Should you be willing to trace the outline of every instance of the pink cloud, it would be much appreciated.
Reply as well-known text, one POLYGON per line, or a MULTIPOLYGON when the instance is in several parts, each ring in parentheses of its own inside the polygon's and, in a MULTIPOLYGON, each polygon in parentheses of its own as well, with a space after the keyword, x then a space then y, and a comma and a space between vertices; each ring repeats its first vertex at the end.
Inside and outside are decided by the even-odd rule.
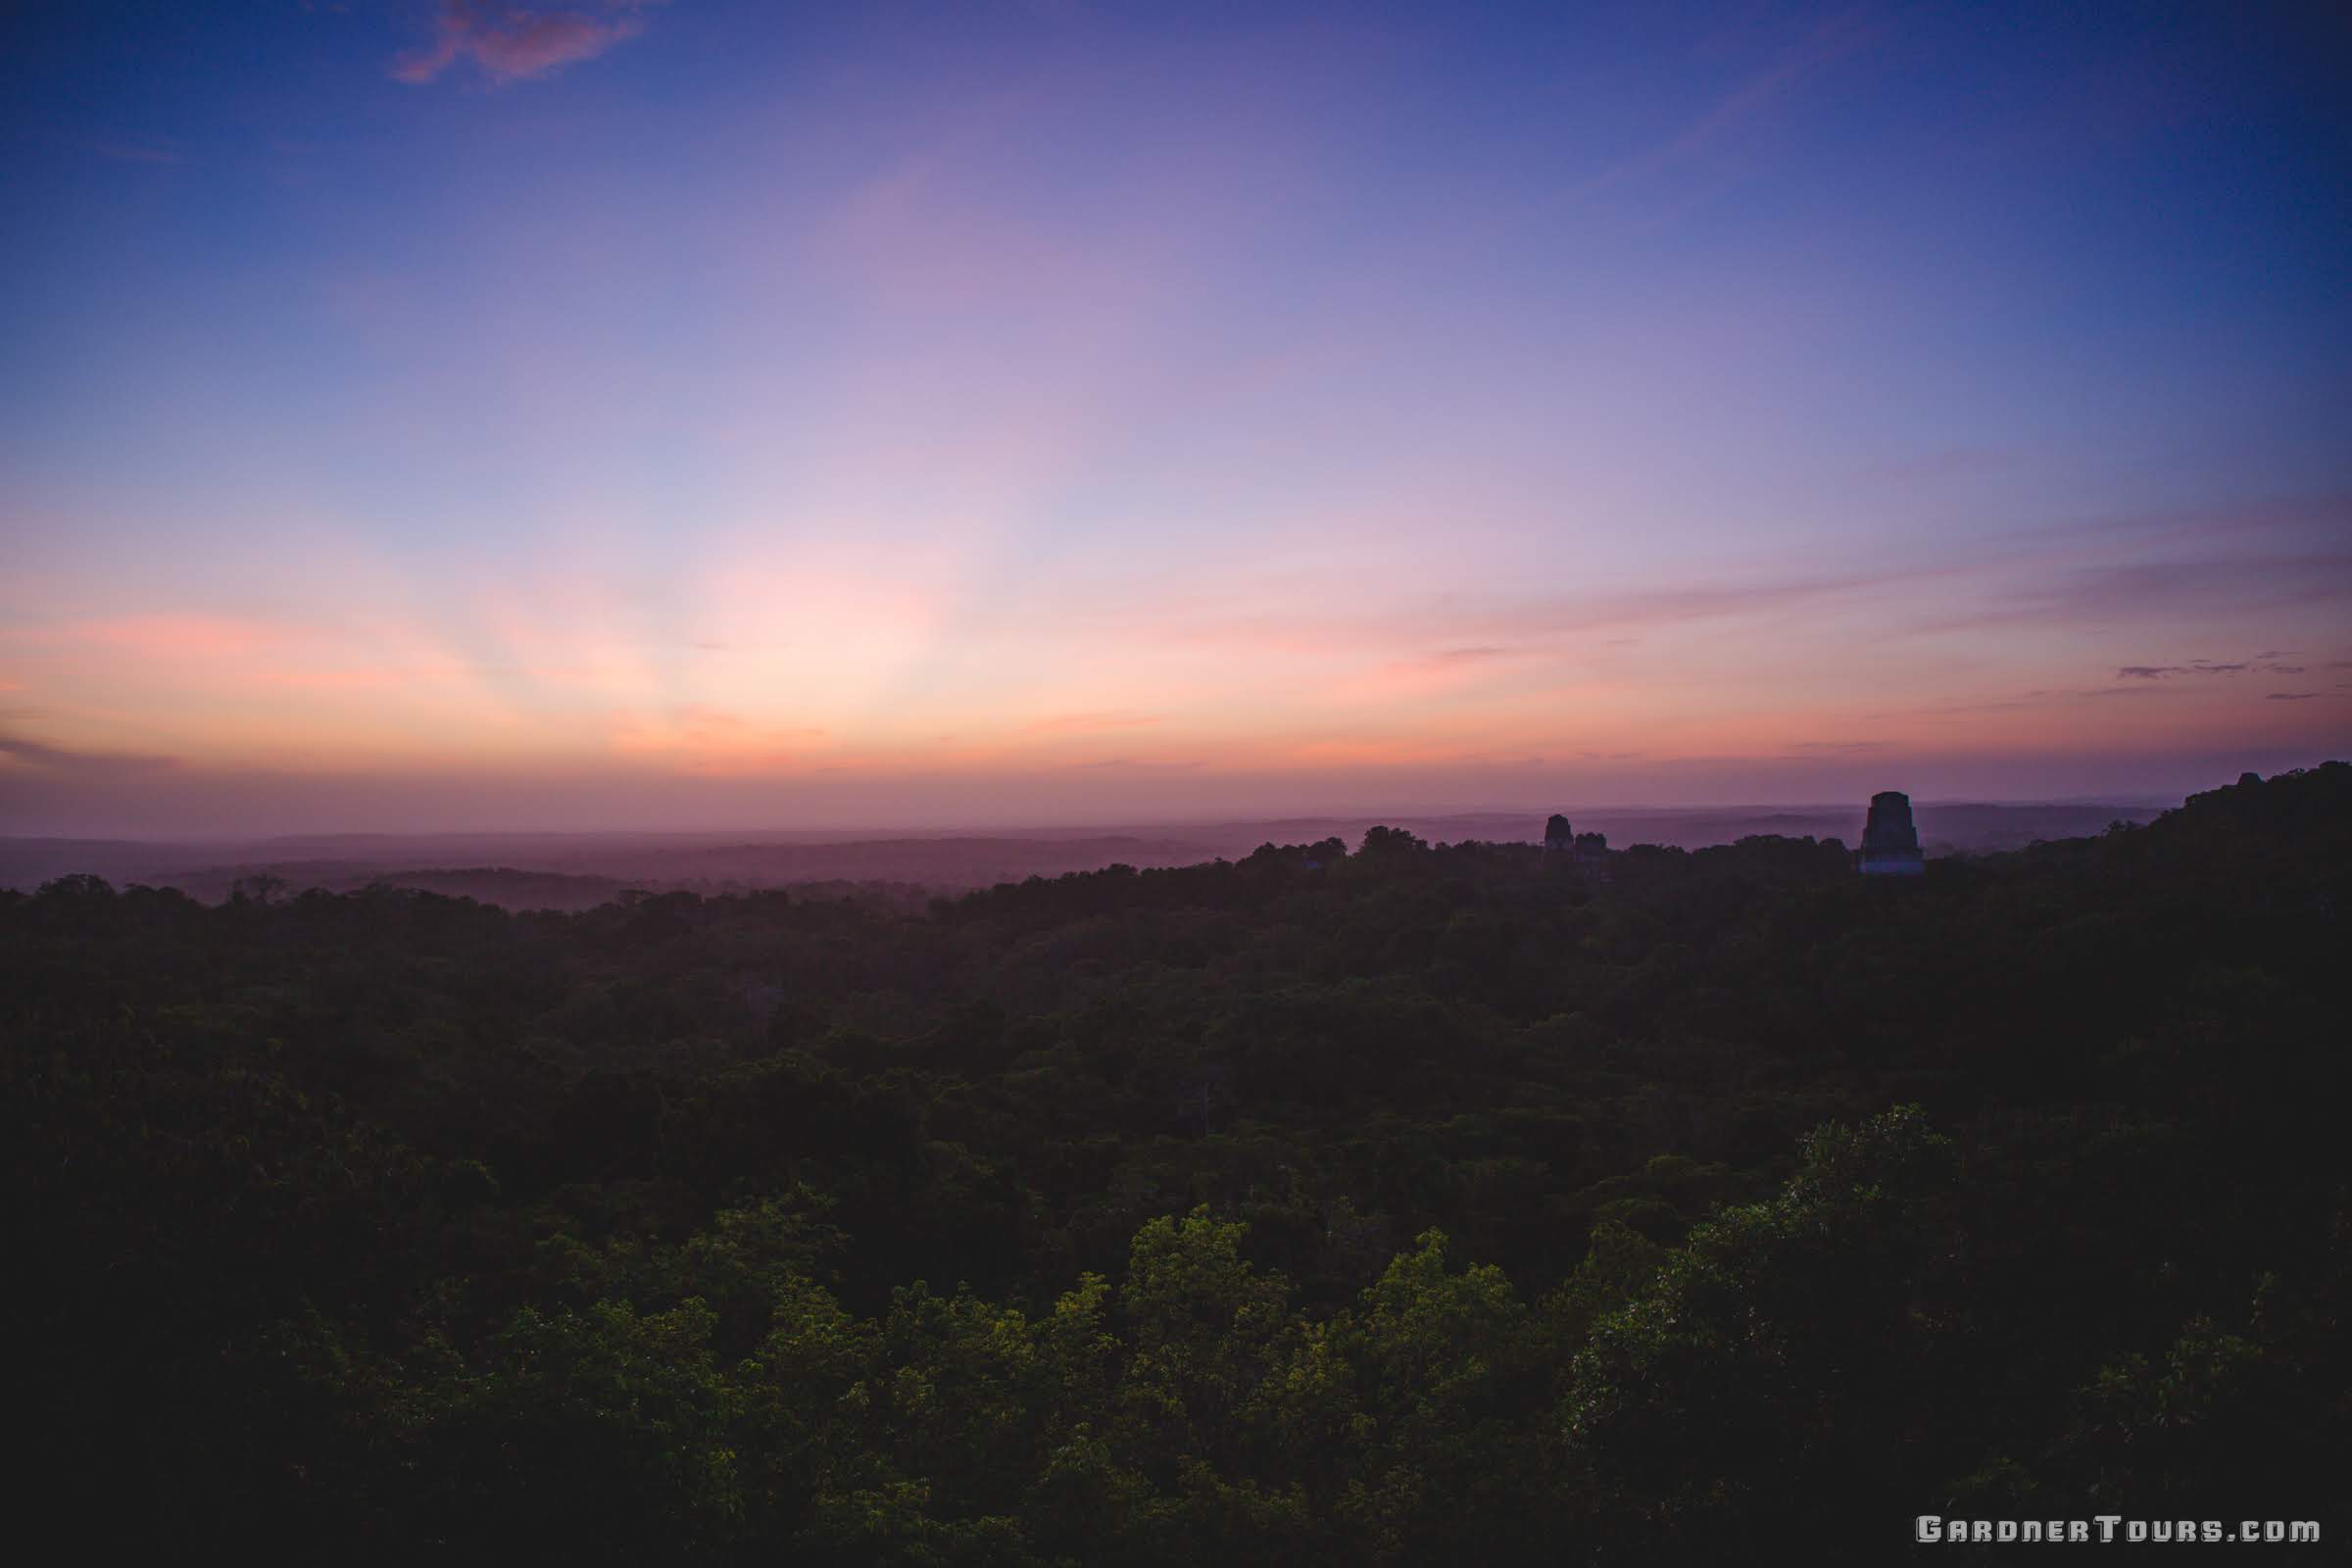
POLYGON ((436 22, 436 37, 430 48, 402 57, 391 72, 396 79, 413 84, 428 84, 461 60, 468 60, 496 82, 540 75, 600 55, 643 30, 637 13, 657 0, 612 0, 591 9, 543 9, 525 5, 497 5, 488 0, 444 0, 436 22))

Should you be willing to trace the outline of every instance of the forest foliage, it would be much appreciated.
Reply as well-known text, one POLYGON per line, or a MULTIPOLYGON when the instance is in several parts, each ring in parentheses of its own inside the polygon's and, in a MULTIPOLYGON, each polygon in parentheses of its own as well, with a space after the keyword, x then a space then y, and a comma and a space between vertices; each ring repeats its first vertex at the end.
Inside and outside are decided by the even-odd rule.
POLYGON ((367 1559, 787 1560, 813 1563, 1712 1562, 1779 1537, 1825 1560, 1881 1560, 1907 1543, 1912 1515, 2328 1518, 2351 1444, 2346 909, 2352 765, 2336 763, 2201 795, 2151 824, 1865 883, 1839 845, 1767 838, 1694 852, 1639 847, 1582 866, 1527 844, 1430 845, 1397 830, 1190 867, 1038 878, 909 910, 797 893, 635 895, 580 913, 520 913, 416 890, 243 891, 220 905, 75 876, 0 899, 0 1004, 21 1427, 35 1438, 29 1490, 91 1541, 194 1540, 367 1559))

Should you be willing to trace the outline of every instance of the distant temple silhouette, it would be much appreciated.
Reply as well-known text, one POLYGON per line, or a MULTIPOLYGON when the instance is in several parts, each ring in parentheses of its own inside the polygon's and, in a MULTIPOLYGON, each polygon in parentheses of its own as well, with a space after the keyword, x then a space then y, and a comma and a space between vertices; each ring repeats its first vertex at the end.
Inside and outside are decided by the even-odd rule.
POLYGON ((1907 795, 1896 791, 1884 791, 1873 796, 1857 860, 1862 875, 1915 876, 1924 874, 1924 858, 1907 795))
POLYGON ((1607 879, 1609 867, 1605 835, 1596 832, 1575 833, 1566 815, 1554 813, 1546 821, 1544 844, 1546 855, 1561 857, 1560 862, 1598 878, 1607 879))
POLYGON ((1606 835, 1596 832, 1575 834, 1571 856, 1572 862, 1577 869, 1592 877, 1607 881, 1610 874, 1606 835))

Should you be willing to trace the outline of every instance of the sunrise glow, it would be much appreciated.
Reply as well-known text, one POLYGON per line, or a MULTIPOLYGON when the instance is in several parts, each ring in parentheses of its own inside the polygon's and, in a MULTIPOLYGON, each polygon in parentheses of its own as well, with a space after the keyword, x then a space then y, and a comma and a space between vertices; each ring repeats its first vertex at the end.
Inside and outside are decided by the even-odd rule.
POLYGON ((21 832, 1101 821, 1347 805, 1856 799, 1890 781, 1926 798, 2172 792, 2341 752, 2352 739, 2352 303, 2340 112, 2280 37, 2186 27, 2133 41, 2041 18, 2030 45, 1948 12, 1730 9, 1696 43, 1639 9, 1499 8, 1469 27, 1403 7, 1115 7, 675 4, 573 7, 567 24, 517 30, 480 7, 321 9, 290 25, 207 7, 86 26, 58 12, 16 24, 0 328, 0 813, 21 832))

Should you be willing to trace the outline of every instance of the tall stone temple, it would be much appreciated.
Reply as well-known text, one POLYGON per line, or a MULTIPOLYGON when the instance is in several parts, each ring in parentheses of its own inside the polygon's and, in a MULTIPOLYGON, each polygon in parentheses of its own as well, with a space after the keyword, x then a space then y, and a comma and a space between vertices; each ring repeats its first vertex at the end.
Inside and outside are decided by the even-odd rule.
POLYGON ((1591 877, 1606 880, 1609 874, 1609 859, 1605 836, 1596 832, 1575 833, 1566 815, 1555 813, 1547 819, 1544 834, 1544 848, 1549 863, 1555 866, 1569 866, 1591 877))
POLYGON ((1884 791, 1873 796, 1857 860, 1862 875, 1917 876, 1924 874, 1924 858, 1907 795, 1896 791, 1884 791))
POLYGON ((1609 879, 1610 871, 1609 854, 1605 835, 1597 832, 1587 832, 1574 835, 1571 857, 1571 863, 1586 875, 1603 880, 1609 879))

